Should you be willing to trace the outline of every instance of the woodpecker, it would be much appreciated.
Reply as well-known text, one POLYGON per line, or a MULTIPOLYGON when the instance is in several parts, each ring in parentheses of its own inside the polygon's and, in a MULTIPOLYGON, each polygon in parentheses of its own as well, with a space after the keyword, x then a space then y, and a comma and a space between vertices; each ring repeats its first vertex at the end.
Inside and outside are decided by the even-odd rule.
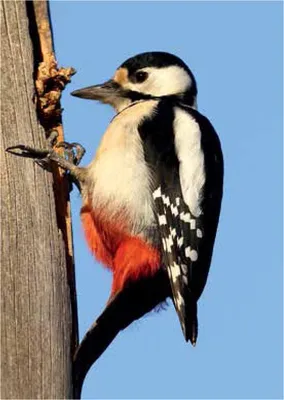
POLYGON ((131 57, 119 66, 111 79, 102 84, 88 87, 74 91, 71 95, 86 99, 95 100, 112 106, 117 111, 105 132, 92 162, 86 167, 80 167, 60 158, 54 151, 48 151, 48 157, 70 172, 80 188, 82 197, 81 219, 87 243, 95 258, 112 271, 113 277, 110 299, 105 310, 88 332, 80 345, 75 358, 75 380, 80 392, 83 380, 89 368, 113 339, 118 332, 170 297, 176 310, 185 339, 195 345, 198 333, 197 302, 205 286, 209 270, 219 218, 223 188, 223 158, 219 138, 210 121, 197 110, 197 85, 193 74, 187 65, 177 56, 163 52, 147 52, 131 57))

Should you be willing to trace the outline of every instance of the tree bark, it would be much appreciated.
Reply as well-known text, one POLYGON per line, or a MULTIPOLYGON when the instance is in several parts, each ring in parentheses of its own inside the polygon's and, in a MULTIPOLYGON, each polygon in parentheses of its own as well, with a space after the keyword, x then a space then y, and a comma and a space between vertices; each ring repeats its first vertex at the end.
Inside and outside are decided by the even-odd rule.
POLYGON ((2 127, 0 168, 1 172, 1 330, 1 399, 55 399, 72 398, 72 380, 71 376, 72 353, 76 344, 76 316, 71 230, 68 226, 69 214, 69 198, 66 180, 60 180, 62 193, 55 196, 54 188, 58 189, 59 175, 45 171, 29 159, 19 158, 5 152, 5 148, 21 143, 35 147, 46 147, 45 131, 38 119, 37 108, 34 102, 35 86, 35 67, 38 61, 36 54, 36 38, 31 36, 31 32, 36 32, 35 21, 28 12, 31 5, 22 0, 10 1, 1 1, 1 123, 2 127))

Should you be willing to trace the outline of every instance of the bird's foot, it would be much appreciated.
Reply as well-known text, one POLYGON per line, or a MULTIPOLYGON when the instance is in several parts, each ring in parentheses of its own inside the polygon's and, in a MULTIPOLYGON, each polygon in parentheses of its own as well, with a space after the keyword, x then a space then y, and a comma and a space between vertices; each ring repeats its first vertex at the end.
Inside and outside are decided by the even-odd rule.
POLYGON ((83 146, 76 142, 70 143, 63 141, 58 143, 54 146, 57 148, 63 148, 64 152, 64 157, 75 165, 79 165, 79 164, 83 157, 85 153, 85 149, 83 146))
POLYGON ((83 172, 83 168, 77 167, 82 158, 86 150, 80 144, 63 142, 56 143, 58 135, 56 131, 51 131, 47 139, 48 147, 43 149, 35 148, 21 144, 7 148, 6 151, 14 155, 33 159, 38 164, 43 167, 48 166, 51 160, 53 162, 63 169, 68 172, 79 188, 83 180, 84 173, 83 172), (63 155, 60 155, 55 149, 63 149, 63 155))

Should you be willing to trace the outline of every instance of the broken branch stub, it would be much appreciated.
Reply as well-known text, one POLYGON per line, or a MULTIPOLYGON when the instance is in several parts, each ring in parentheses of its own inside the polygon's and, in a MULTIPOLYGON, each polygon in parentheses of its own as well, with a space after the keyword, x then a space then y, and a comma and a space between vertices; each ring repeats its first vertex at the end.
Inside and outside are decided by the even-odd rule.
POLYGON ((61 114, 62 110, 60 104, 60 98, 65 87, 71 80, 71 76, 76 73, 75 69, 71 67, 67 68, 60 68, 58 69, 56 60, 54 54, 49 54, 44 61, 39 64, 37 74, 37 78, 35 83, 37 95, 37 107, 42 125, 48 130, 52 129, 61 124, 61 114))

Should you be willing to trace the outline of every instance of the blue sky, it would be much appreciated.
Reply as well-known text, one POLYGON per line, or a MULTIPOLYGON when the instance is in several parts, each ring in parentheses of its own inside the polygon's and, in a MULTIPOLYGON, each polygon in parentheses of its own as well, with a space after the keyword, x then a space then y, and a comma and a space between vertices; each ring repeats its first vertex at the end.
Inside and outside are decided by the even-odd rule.
MULTIPOLYGON (((69 93, 75 89, 102 82, 112 76, 117 66, 127 58, 142 51, 161 50, 177 54, 189 65, 196 77, 199 90, 198 109, 211 120, 221 139, 225 161, 225 190, 221 217, 209 279, 199 305, 200 334, 196 349, 185 343, 172 305, 158 314, 152 313, 121 333, 94 366, 87 377, 82 398, 104 398, 273 399, 282 399, 282 107, 282 2, 64 2, 51 1, 51 12, 58 62, 63 66, 73 66, 78 71, 63 96, 65 140, 78 141, 86 147, 87 153, 82 163, 86 165, 93 157, 100 139, 113 114, 112 110, 107 106, 71 97, 69 93)), ((95 262, 85 244, 79 217, 80 197, 75 188, 72 193, 72 205, 80 331, 81 337, 102 310, 109 295, 111 280, 110 274, 95 262)))

